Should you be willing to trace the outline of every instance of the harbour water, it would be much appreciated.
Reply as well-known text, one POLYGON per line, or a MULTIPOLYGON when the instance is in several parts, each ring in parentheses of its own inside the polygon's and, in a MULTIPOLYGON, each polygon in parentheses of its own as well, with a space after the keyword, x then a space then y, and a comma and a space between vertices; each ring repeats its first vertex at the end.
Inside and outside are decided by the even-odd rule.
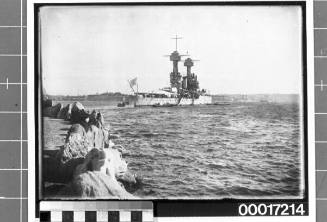
MULTIPOLYGON (((143 176, 143 186, 134 195, 147 199, 156 198, 196 199, 245 198, 263 198, 298 197, 303 195, 301 167, 302 129, 298 103, 233 103, 229 105, 207 106, 195 106, 156 108, 152 107, 134 108, 119 108, 102 104, 83 103, 88 111, 95 108, 105 115, 106 124, 110 124, 112 132, 121 135, 114 143, 124 145, 127 151, 124 156, 133 172, 143 176)), ((51 132, 45 132, 45 137, 48 142, 47 146, 56 140, 50 139, 51 132)))

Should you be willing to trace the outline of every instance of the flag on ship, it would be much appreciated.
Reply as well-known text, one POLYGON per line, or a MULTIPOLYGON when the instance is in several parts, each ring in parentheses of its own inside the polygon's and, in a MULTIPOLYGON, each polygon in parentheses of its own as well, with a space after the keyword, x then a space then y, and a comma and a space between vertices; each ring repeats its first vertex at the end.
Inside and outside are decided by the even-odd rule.
POLYGON ((135 94, 135 91, 133 87, 136 85, 137 91, 138 93, 138 90, 137 77, 134 78, 130 80, 128 80, 130 87, 135 94))
POLYGON ((133 79, 129 81, 131 87, 135 86, 137 83, 137 77, 133 78, 133 79))

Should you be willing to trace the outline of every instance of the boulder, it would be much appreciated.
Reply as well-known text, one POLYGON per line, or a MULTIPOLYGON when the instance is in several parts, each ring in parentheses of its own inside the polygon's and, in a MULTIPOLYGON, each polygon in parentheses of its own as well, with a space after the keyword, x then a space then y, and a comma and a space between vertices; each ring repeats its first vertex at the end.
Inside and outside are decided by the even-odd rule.
POLYGON ((73 124, 69 130, 66 136, 65 143, 60 149, 56 156, 60 163, 64 164, 72 159, 81 158, 85 158, 86 154, 93 148, 103 148, 108 146, 109 142, 109 134, 106 130, 102 128, 100 129, 93 125, 87 127, 87 132, 82 124, 73 124))
POLYGON ((116 180, 100 171, 88 171, 81 174, 74 178, 72 182, 65 188, 59 192, 57 196, 60 197, 86 198, 105 199, 136 199, 133 195, 127 192, 116 180))
POLYGON ((74 174, 74 178, 78 177, 79 175, 84 173, 88 171, 100 171, 105 174, 109 176, 114 180, 116 180, 129 192, 134 192, 141 187, 141 179, 134 174, 129 171, 127 165, 126 161, 122 158, 121 154, 116 150, 108 148, 109 149, 100 149, 94 148, 89 151, 85 158, 83 163, 77 166, 74 174))
POLYGON ((48 107, 52 107, 53 105, 53 101, 50 99, 44 99, 46 100, 42 100, 42 107, 43 109, 48 107))
POLYGON ((108 161, 108 168, 110 169, 109 172, 111 172, 115 174, 115 179, 116 177, 117 181, 121 183, 128 192, 134 192, 141 187, 142 183, 141 182, 141 178, 132 173, 128 170, 128 165, 124 159, 122 157, 122 153, 117 149, 107 148, 103 150, 106 152, 106 156, 108 161))
POLYGON ((106 156, 106 154, 102 149, 92 148, 87 154, 84 159, 83 163, 77 166, 74 173, 74 178, 81 174, 86 172, 89 171, 100 171, 108 175, 113 177, 115 180, 115 176, 114 173, 110 173, 109 171, 108 164, 106 156))
POLYGON ((88 125, 86 130, 86 134, 89 141, 92 146, 98 148, 104 148, 109 147, 109 131, 102 127, 99 128, 94 125, 88 125))
MULTIPOLYGON (((133 198, 120 184, 117 180, 115 173, 116 167, 113 166, 113 164, 119 164, 128 165, 121 159, 113 162, 113 154, 109 151, 107 152, 103 149, 92 148, 87 154, 84 159, 82 163, 75 167, 75 170, 72 179, 71 183, 66 187, 63 190, 60 194, 64 196, 68 196, 72 195, 72 197, 87 198, 133 198), (110 156, 106 155, 110 153, 110 156)), ((117 159, 121 157, 116 156, 117 159)))
POLYGON ((69 141, 80 140, 84 137, 88 136, 87 135, 84 127, 80 124, 73 124, 68 131, 66 136, 65 143, 68 143, 69 141))
POLYGON ((94 125, 98 127, 97 118, 96 120, 97 114, 96 110, 92 110, 91 114, 89 116, 89 125, 94 125))
POLYGON ((98 111, 97 116, 96 118, 100 126, 104 126, 104 124, 105 124, 103 115, 100 111, 99 113, 98 111))
POLYGON ((104 127, 104 119, 103 115, 99 112, 96 112, 94 109, 89 116, 89 125, 94 125, 99 128, 104 127))
POLYGON ((116 178, 117 178, 128 172, 128 165, 126 161, 122 158, 122 155, 118 150, 110 148, 107 148, 103 149, 106 154, 106 158, 108 159, 108 166, 114 173, 116 178))
POLYGON ((132 173, 129 171, 128 171, 123 174, 119 175, 116 177, 117 181, 121 183, 128 192, 133 193, 137 190, 141 188, 142 184, 142 180, 140 176, 137 175, 132 173))
POLYGON ((94 148, 93 147, 85 156, 83 164, 82 164, 76 168, 76 172, 74 174, 75 176, 87 171, 92 170, 92 171, 97 170, 99 170, 111 176, 115 179, 120 177, 124 178, 123 175, 128 172, 128 166, 126 162, 122 157, 121 153, 119 151, 109 148, 102 149, 94 148))
POLYGON ((70 117, 68 116, 68 112, 71 105, 72 104, 67 104, 66 106, 61 109, 60 110, 57 115, 57 118, 67 120, 69 120, 70 117))
POLYGON ((62 108, 62 104, 60 103, 56 104, 55 106, 47 107, 43 109, 43 116, 47 117, 56 118, 57 116, 57 115, 62 108))
POLYGON ((73 159, 80 158, 84 158, 88 152, 92 147, 92 144, 90 144, 83 126, 79 124, 74 124, 70 128, 66 137, 65 143, 60 149, 60 150, 57 155, 57 158, 61 164, 64 164, 69 161, 73 159))
POLYGON ((65 115, 65 120, 70 120, 71 118, 72 112, 72 108, 73 104, 68 104, 67 107, 67 113, 65 115))
POLYGON ((104 142, 103 140, 104 144, 104 148, 109 148, 111 144, 114 145, 112 141, 111 140, 111 134, 109 133, 109 129, 107 128, 102 127, 100 128, 102 132, 104 137, 104 142))
POLYGON ((90 117, 89 116, 90 114, 86 112, 83 105, 79 102, 74 102, 72 105, 71 109, 71 113, 70 118, 71 123, 78 123, 87 122, 86 119, 90 117))
POLYGON ((82 158, 84 158, 86 155, 89 149, 89 145, 87 140, 88 139, 84 138, 81 140, 75 140, 68 143, 65 143, 60 149, 57 155, 57 157, 56 159, 60 161, 61 164, 64 164, 73 159, 82 158))

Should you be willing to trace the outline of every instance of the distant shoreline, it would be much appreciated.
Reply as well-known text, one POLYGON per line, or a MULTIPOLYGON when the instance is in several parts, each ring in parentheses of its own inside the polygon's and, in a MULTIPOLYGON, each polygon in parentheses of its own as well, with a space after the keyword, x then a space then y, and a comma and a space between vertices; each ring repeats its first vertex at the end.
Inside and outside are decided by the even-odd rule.
MULTIPOLYGON (((294 103, 299 102, 300 94, 218 94, 213 96, 213 101, 242 102, 265 102, 286 103, 294 103)), ((112 93, 108 93, 85 95, 72 96, 66 95, 46 95, 47 98, 52 100, 59 101, 106 101, 119 102, 124 100, 131 102, 135 100, 135 96, 128 94, 123 94, 118 92, 112 93)))

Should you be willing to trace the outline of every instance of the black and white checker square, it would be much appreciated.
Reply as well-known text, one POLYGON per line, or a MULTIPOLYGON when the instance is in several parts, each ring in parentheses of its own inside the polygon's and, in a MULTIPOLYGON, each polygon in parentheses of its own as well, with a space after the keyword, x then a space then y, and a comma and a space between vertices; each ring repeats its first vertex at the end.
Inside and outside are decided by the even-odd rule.
POLYGON ((153 221, 153 209, 152 202, 146 201, 130 201, 132 202, 126 201, 40 201, 40 213, 39 217, 41 222, 149 222, 153 221))
POLYGON ((151 210, 139 211, 130 211, 125 210, 121 211, 40 211, 40 222, 153 222, 153 213, 151 210))

